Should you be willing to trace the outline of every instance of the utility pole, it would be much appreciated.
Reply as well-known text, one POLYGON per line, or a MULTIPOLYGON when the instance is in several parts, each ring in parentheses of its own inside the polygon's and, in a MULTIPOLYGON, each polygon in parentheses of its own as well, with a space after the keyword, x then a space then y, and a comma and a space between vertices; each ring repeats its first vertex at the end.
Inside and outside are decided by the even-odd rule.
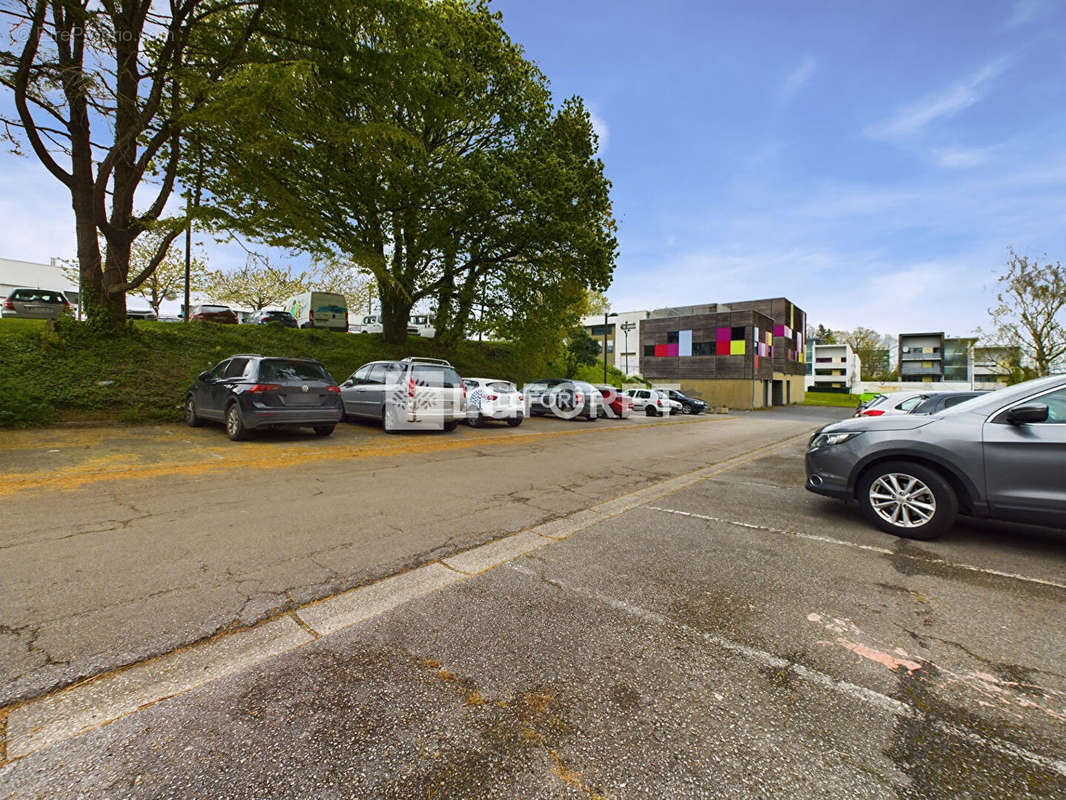
POLYGON ((625 376, 627 379, 629 374, 628 363, 628 333, 637 327, 636 322, 623 322, 620 327, 624 334, 625 342, 625 353, 624 357, 625 361, 625 376))

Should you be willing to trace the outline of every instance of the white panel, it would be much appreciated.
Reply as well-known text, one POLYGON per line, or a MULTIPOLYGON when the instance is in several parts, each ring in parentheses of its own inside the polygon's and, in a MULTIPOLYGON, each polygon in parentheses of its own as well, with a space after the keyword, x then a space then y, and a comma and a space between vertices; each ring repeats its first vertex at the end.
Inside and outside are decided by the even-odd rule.
POLYGON ((679 356, 692 356, 692 330, 681 330, 679 333, 679 356))

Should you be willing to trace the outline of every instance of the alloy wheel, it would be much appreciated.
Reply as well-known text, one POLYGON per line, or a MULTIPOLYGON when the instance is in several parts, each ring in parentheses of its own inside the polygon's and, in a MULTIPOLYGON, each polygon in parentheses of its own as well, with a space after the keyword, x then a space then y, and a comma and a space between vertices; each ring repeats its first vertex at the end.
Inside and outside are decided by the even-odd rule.
POLYGON ((935 497, 932 491, 924 482, 913 476, 902 473, 891 472, 880 476, 869 486, 869 503, 876 514, 891 525, 906 528, 917 528, 928 524, 936 514, 937 506, 935 497))

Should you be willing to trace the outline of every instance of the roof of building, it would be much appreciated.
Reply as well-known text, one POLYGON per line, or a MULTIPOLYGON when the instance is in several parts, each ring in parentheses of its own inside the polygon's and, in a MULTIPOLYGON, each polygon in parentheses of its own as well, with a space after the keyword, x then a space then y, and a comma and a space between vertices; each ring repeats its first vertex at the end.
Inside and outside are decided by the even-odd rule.
POLYGON ((47 264, 0 258, 0 285, 4 286, 49 289, 60 291, 67 290, 77 290, 76 283, 67 278, 59 267, 51 264, 47 264))

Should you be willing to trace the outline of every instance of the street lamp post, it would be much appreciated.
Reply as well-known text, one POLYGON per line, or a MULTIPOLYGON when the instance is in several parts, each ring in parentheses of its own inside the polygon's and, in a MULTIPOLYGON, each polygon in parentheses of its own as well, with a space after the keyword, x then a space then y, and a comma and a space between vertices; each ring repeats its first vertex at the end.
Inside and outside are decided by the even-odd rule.
POLYGON ((604 312, 604 319, 603 335, 604 339, 603 353, 604 361, 604 373, 603 381, 606 386, 608 379, 607 350, 607 335, 608 317, 618 317, 617 313, 608 313, 604 312))
POLYGON ((637 327, 636 322, 623 322, 620 327, 624 333, 625 343, 625 376, 627 379, 629 374, 628 363, 628 333, 637 327))

